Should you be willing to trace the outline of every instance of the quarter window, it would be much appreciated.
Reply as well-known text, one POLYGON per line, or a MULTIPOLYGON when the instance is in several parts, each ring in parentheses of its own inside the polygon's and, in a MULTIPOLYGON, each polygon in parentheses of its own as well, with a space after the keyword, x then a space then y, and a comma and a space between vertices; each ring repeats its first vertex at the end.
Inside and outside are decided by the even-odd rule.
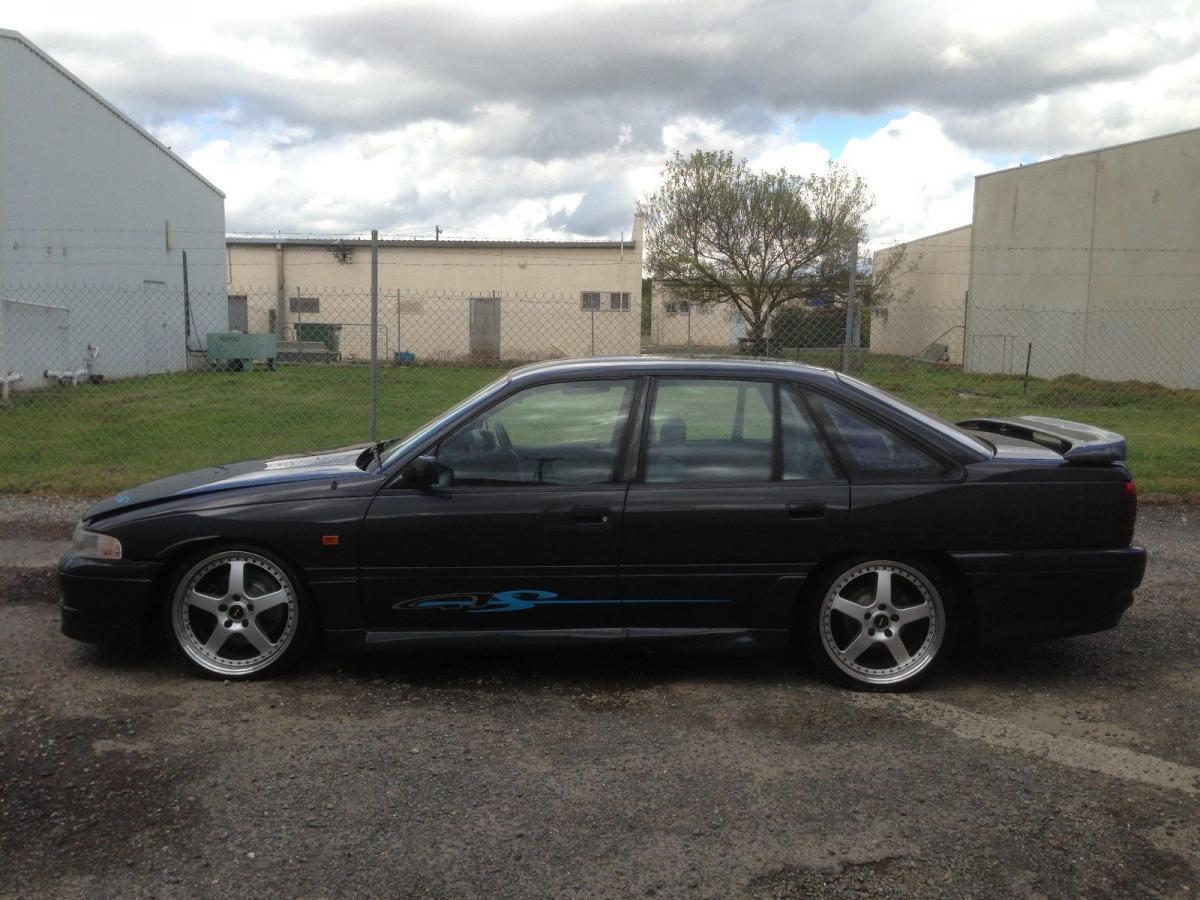
POLYGON ((532 387, 513 395, 460 428, 440 445, 436 458, 444 467, 442 486, 499 485, 589 485, 612 481, 636 382, 631 379, 569 382, 532 387))
POLYGON ((665 379, 656 382, 644 466, 644 481, 660 483, 702 482, 753 482, 771 480, 773 465, 773 389, 771 383, 709 379, 665 379))
POLYGON ((893 432, 875 423, 848 407, 829 398, 813 395, 813 404, 826 419, 835 439, 839 442, 860 476, 867 478, 919 477, 935 477, 945 472, 945 466, 893 432))
POLYGON ((827 480, 839 477, 826 448, 810 416, 792 389, 784 387, 780 392, 780 419, 782 443, 782 479, 786 481, 807 480, 827 480))

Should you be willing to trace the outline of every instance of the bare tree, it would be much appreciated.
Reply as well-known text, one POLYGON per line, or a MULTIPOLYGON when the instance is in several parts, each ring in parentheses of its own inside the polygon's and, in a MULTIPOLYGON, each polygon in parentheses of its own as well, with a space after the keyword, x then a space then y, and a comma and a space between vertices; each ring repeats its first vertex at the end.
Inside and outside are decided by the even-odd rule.
POLYGON ((677 152, 667 163, 661 188, 638 203, 646 222, 648 267, 652 277, 670 284, 675 295, 694 304, 719 303, 732 305, 748 323, 748 337, 755 346, 762 340, 773 313, 786 304, 811 298, 844 296, 853 241, 865 238, 864 216, 874 203, 863 179, 833 163, 823 172, 809 176, 754 171, 727 151, 697 151, 686 157, 677 152))

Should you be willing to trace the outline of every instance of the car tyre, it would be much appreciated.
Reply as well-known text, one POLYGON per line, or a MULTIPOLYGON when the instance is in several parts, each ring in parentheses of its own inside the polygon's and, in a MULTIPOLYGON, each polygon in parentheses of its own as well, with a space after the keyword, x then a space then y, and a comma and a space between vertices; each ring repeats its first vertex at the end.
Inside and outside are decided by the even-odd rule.
POLYGON ((818 574, 799 609, 797 625, 809 660, 823 677, 860 691, 891 692, 911 689, 929 678, 941 666, 954 642, 954 602, 951 590, 936 566, 928 561, 862 557, 833 564, 818 574))
POLYGON ((179 658, 195 672, 208 677, 241 680, 274 676, 286 670, 307 652, 315 627, 315 608, 295 570, 284 560, 262 549, 245 546, 211 548, 182 562, 172 580, 163 621, 168 641, 179 658))

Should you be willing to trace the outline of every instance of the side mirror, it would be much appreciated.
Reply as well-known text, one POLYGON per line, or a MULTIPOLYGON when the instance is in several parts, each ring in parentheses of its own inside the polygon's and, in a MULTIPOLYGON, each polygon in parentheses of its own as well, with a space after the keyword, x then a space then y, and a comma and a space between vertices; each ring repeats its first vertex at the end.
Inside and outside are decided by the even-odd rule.
POLYGON ((413 460, 407 468, 407 480, 415 486, 424 489, 431 488, 435 486, 445 468, 431 455, 422 455, 413 460))

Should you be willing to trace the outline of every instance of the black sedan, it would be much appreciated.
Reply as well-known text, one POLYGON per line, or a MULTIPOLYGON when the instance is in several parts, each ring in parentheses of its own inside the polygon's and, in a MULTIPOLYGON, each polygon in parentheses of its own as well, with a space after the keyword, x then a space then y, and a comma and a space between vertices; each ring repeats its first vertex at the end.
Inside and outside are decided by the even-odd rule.
POLYGON ((782 363, 634 358, 555 362, 516 369, 404 439, 310 456, 237 463, 165 478, 106 499, 87 511, 58 569, 63 633, 86 642, 132 642, 159 633, 196 671, 229 679, 277 673, 302 655, 319 633, 331 647, 368 650, 441 646, 687 641, 796 645, 828 675, 859 688, 894 689, 926 678, 957 644, 1080 634, 1116 626, 1143 577, 1146 552, 1132 544, 1137 498, 1119 434, 1047 418, 981 419, 949 425, 842 373, 782 363))

